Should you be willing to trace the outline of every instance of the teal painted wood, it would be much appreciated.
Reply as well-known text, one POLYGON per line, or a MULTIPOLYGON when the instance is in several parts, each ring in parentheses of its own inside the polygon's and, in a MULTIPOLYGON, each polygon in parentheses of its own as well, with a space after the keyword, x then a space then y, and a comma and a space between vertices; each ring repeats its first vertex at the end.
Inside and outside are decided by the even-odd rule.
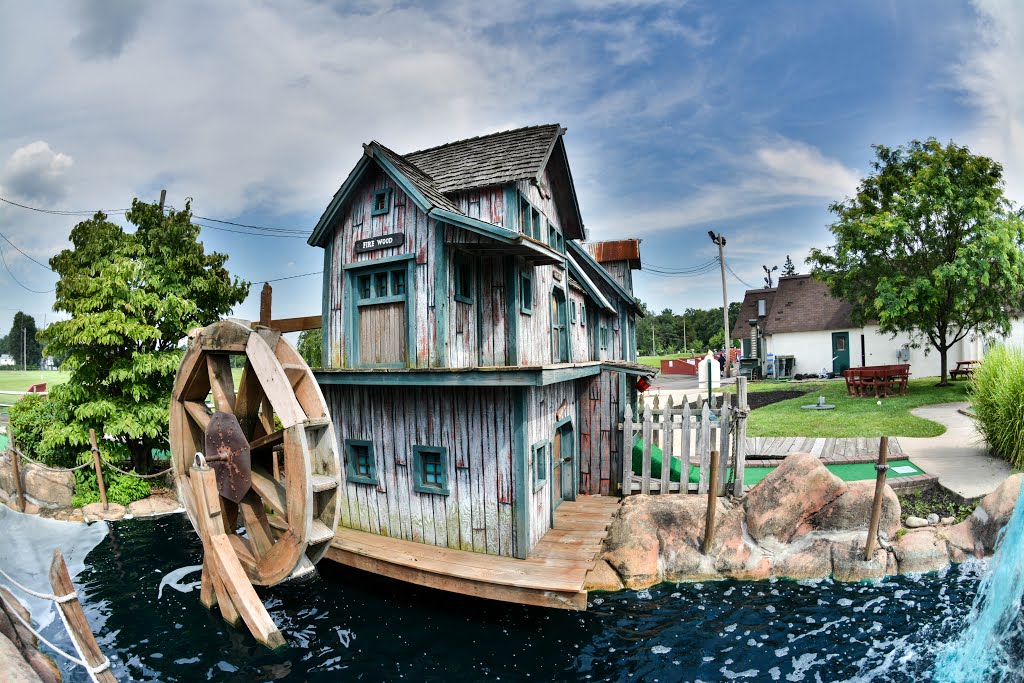
POLYGON ((387 386, 543 386, 562 383, 597 375, 602 371, 603 366, 597 363, 572 367, 521 367, 514 370, 495 370, 471 369, 446 371, 433 369, 389 370, 374 371, 370 370, 335 370, 313 371, 320 386, 340 385, 387 386))
POLYGON ((570 275, 579 282, 584 288, 589 296, 601 307, 610 311, 614 310, 611 304, 589 277, 575 261, 572 253, 568 253, 566 262, 570 275))
POLYGON ((434 446, 414 445, 412 449, 413 459, 414 491, 426 494, 450 496, 448 465, 448 449, 443 446, 434 446), (423 461, 425 454, 440 454, 439 463, 441 467, 442 484, 438 486, 428 484, 424 478, 424 465, 423 461))
POLYGON ((515 232, 521 232, 521 227, 518 222, 517 216, 518 206, 518 194, 513 184, 507 184, 504 189, 504 200, 503 204, 504 212, 504 222, 503 227, 507 230, 515 232))
POLYGON ((562 256, 542 243, 536 242, 530 239, 525 239, 522 235, 506 230, 501 227, 446 210, 434 208, 428 212, 428 216, 498 241, 511 247, 510 252, 520 254, 528 257, 534 262, 539 264, 550 263, 558 263, 564 260, 562 256))
POLYGON ((387 173, 391 178, 416 204, 423 211, 429 214, 433 206, 406 177, 386 158, 382 155, 375 155, 374 158, 387 173))
POLYGON ((516 258, 507 256, 505 261, 506 279, 506 306, 505 323, 507 327, 506 338, 506 361, 508 365, 518 365, 519 359, 518 341, 519 337, 519 294, 518 289, 519 278, 516 258))
POLYGON ((409 261, 415 259, 416 255, 412 253, 408 253, 376 258, 343 264, 341 270, 361 269, 371 266, 384 266, 405 261, 409 261))
POLYGON ((623 288, 614 277, 595 260, 583 246, 571 241, 568 244, 568 248, 571 253, 581 261, 587 264, 592 272, 597 273, 598 277, 612 289, 620 297, 634 308, 638 310, 640 309, 632 295, 623 288))
POLYGON ((529 456, 526 437, 526 390, 522 388, 512 389, 512 444, 513 484, 515 495, 514 520, 514 556, 524 560, 530 552, 530 536, 529 501, 525 493, 529 480, 529 456))
POLYGON ((434 298, 435 322, 435 342, 433 367, 446 367, 448 358, 448 316, 449 306, 447 250, 444 240, 444 223, 435 220, 435 275, 434 298))
POLYGON ((329 347, 330 341, 330 287, 333 275, 331 271, 333 250, 330 244, 324 250, 324 265, 322 283, 322 309, 321 340, 321 368, 331 368, 329 347))
POLYGON ((312 246, 324 246, 338 215, 353 192, 358 186, 371 162, 368 157, 363 156, 350 173, 325 210, 307 241, 312 246))
POLYGON ((371 216, 382 215, 389 213, 391 209, 391 198, 392 192, 390 188, 374 193, 371 206, 371 216), (378 208, 378 201, 382 205, 378 208))

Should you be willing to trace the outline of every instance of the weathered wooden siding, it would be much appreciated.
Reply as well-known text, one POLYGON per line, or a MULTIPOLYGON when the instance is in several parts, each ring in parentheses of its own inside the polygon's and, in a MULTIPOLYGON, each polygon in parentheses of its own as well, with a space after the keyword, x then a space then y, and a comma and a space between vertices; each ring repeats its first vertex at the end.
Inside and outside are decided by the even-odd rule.
POLYGON ((362 262, 369 266, 384 258, 409 254, 415 255, 414 279, 406 285, 414 292, 415 356, 408 364, 414 367, 428 367, 431 351, 436 341, 434 317, 434 289, 435 273, 432 266, 438 246, 433 223, 384 172, 376 169, 369 171, 337 225, 327 248, 331 249, 331 271, 323 276, 329 278, 328 299, 328 363, 331 368, 352 367, 355 359, 347 359, 345 344, 348 322, 347 298, 344 265, 362 262), (405 243, 399 247, 358 254, 353 249, 358 240, 400 232, 405 233, 405 243), (379 216, 370 216, 370 206, 374 192, 387 189, 392 191, 390 212, 379 216), (353 213, 363 216, 361 225, 352 226, 353 213))
POLYGON ((588 335, 589 329, 584 321, 587 315, 586 306, 586 298, 584 293, 570 286, 569 292, 570 320, 570 340, 572 351, 572 361, 577 362, 592 360, 592 357, 588 335), (576 320, 572 321, 571 312, 573 304, 576 308, 576 320))
POLYGON ((493 186, 459 193, 452 197, 453 203, 468 216, 489 222, 493 224, 505 227, 505 211, 504 186, 493 186))
MULTIPOLYGON (((622 396, 629 380, 620 372, 603 370, 600 375, 576 381, 579 409, 579 428, 580 470, 579 493, 610 495, 617 494, 621 479, 623 445, 621 432, 618 427, 622 419, 622 396)), ((627 400, 633 394, 629 390, 627 400)))
POLYGON ((608 273, 628 292, 632 294, 633 290, 632 275, 632 270, 629 265, 629 261, 613 261, 611 262, 605 262, 601 264, 608 273))
POLYGON ((345 439, 373 440, 378 486, 348 482, 346 469, 343 465, 341 526, 428 544, 491 554, 513 556, 514 550, 512 447, 512 390, 503 388, 467 388, 461 387, 417 388, 323 385, 323 389, 335 426, 343 459, 347 458, 345 439), (414 490, 413 445, 446 447, 449 495, 419 493, 414 490))
MULTIPOLYGON (((574 441, 578 443, 578 428, 576 416, 577 391, 573 382, 567 382, 541 387, 531 387, 526 394, 526 440, 530 454, 528 491, 529 495, 530 548, 552 527, 552 467, 550 447, 554 437, 555 425, 564 417, 572 418, 574 429, 574 441), (537 463, 534 462, 532 446, 542 442, 547 444, 548 452, 544 484, 535 489, 537 463)), ((572 447, 579 453, 578 446, 575 442, 572 447)))
MULTIPOLYGON (((557 226, 561 225, 551 186, 548 170, 544 170, 538 185, 529 180, 523 180, 516 183, 516 189, 524 196, 543 214, 547 221, 557 226)), ((542 235, 542 241, 547 242, 547 234, 542 235)))

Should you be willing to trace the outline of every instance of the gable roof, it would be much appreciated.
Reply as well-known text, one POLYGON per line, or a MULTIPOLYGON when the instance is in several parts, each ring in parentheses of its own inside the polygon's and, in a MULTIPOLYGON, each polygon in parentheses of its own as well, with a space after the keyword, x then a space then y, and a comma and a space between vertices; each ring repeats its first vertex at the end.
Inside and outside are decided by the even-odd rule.
POLYGON ((446 193, 502 184, 526 179, 539 178, 556 143, 565 130, 558 124, 548 124, 510 130, 448 143, 435 147, 406 154, 405 158, 431 177, 440 191, 446 193))
POLYGON ((841 330, 857 327, 851 320, 852 304, 831 297, 826 283, 814 279, 809 275, 796 275, 780 278, 764 329, 765 334, 814 331, 841 330))
POLYGON ((607 270, 597 262, 584 246, 574 241, 566 240, 566 254, 570 257, 570 262, 577 266, 580 272, 587 271, 587 273, 592 274, 605 285, 607 289, 618 296, 634 309, 638 316, 643 317, 644 313, 633 296, 623 288, 607 270))
POLYGON ((759 289, 746 290, 736 322, 731 332, 732 339, 749 337, 750 331, 748 320, 759 318, 759 324, 765 323, 771 314, 774 300, 777 292, 777 288, 763 288, 759 289), (761 298, 766 301, 765 307, 766 315, 760 319, 758 315, 758 302, 761 298))

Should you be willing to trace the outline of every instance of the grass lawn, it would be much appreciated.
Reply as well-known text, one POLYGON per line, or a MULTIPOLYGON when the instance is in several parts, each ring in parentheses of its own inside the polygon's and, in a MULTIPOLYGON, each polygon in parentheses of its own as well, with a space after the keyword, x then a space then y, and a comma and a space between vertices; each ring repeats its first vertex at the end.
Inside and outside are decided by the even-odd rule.
MULTIPOLYGON (((67 382, 70 376, 69 372, 32 370, 30 371, 0 371, 0 391, 26 391, 32 384, 44 382, 50 385, 61 384, 67 382)), ((5 400, 0 403, 6 403, 14 401, 5 400)), ((7 398, 17 398, 8 396, 7 398)))
POLYGON ((672 360, 682 358, 687 358, 692 356, 698 352, 694 351, 695 352, 673 354, 661 356, 638 356, 638 363, 660 368, 661 360, 672 360))
POLYGON ((937 387, 938 377, 911 379, 905 395, 880 399, 849 397, 844 381, 834 381, 807 383, 758 382, 749 384, 749 391, 808 390, 809 395, 769 405, 751 412, 747 428, 747 436, 862 437, 896 436, 925 437, 938 436, 946 430, 942 425, 914 416, 909 410, 924 405, 967 401, 967 382, 959 381, 945 387, 937 387), (837 406, 835 410, 827 411, 804 410, 800 406, 815 402, 818 396, 824 396, 826 402, 837 406))

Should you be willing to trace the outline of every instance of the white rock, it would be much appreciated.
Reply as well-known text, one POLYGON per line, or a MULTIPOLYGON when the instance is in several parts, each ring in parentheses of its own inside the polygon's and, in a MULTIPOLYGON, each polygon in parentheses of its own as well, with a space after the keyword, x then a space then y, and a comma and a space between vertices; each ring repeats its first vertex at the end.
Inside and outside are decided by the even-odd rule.
POLYGON ((945 525, 951 525, 956 523, 956 518, 952 516, 947 516, 949 517, 944 517, 940 519, 940 524, 945 525))
POLYGON ((927 520, 919 517, 914 516, 910 516, 905 520, 904 525, 908 528, 920 528, 928 526, 929 524, 927 520))
POLYGON ((928 515, 926 520, 928 525, 934 526, 938 524, 940 520, 939 515, 932 513, 928 515))

